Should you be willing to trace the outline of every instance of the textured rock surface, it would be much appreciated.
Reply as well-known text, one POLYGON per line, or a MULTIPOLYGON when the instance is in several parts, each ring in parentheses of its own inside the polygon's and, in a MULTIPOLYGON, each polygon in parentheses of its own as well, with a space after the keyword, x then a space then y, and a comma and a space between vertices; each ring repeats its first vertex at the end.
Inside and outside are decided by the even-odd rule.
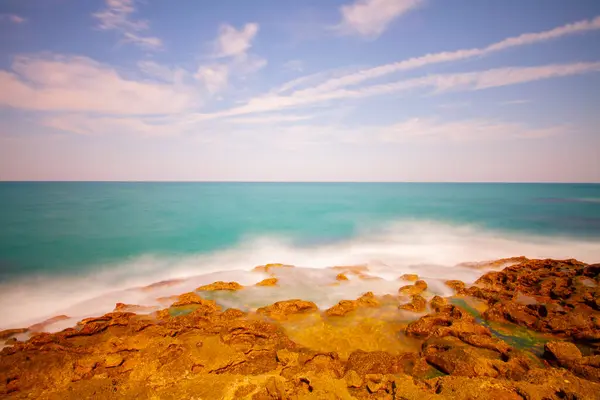
POLYGON ((210 284, 201 286, 196 289, 198 291, 210 291, 225 290, 232 291, 239 290, 243 288, 243 286, 236 282, 228 282, 218 281, 210 284))
MULTIPOLYGON (((335 318, 321 320, 315 303, 301 300, 281 301, 248 314, 234 308, 225 310, 195 293, 181 294, 170 308, 147 315, 135 315, 126 304, 115 312, 81 321, 77 326, 54 334, 36 333, 26 342, 14 341, 0 351, 0 398, 76 399, 88 398, 117 399, 145 398, 168 399, 460 399, 598 399, 600 391, 600 352, 592 336, 597 333, 597 300, 598 266, 582 264, 574 261, 526 260, 521 265, 508 267, 504 271, 485 274, 475 286, 462 289, 483 300, 489 308, 482 314, 491 318, 488 324, 472 310, 435 297, 429 302, 432 312, 408 323, 385 321, 381 324, 395 324, 394 340, 417 342, 411 351, 368 351, 360 349, 360 344, 372 339, 362 331, 356 334, 357 349, 344 354, 305 347, 291 340, 287 329, 296 317, 300 322, 314 317, 317 324, 332 320, 333 324, 357 324, 356 314, 342 313, 335 318), (513 323, 557 335, 548 337, 539 358, 527 350, 529 341, 521 349, 512 346, 522 337, 509 333, 519 327, 513 323), (569 318, 564 325, 554 321, 569 318), (498 325, 506 329, 498 336, 498 325)), ((368 318, 385 315, 390 299, 366 294, 340 308, 371 313, 368 318)), ((1 332, 0 337, 8 339, 25 331, 14 330, 1 332)), ((412 303, 424 299, 415 293, 412 303)), ((351 336, 354 329, 343 331, 351 336)), ((401 314, 394 304, 393 312, 401 314)))

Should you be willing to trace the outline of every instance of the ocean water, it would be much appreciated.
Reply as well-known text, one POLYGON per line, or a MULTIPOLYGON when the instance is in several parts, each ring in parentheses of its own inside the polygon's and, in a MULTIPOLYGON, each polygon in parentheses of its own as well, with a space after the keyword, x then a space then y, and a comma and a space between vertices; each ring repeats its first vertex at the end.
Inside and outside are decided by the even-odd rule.
POLYGON ((435 280, 455 278, 474 281, 482 272, 460 267, 459 263, 523 255, 528 257, 575 258, 588 262, 600 262, 600 184, 331 183, 86 183, 82 182, 22 183, 0 183, 0 328, 19 326, 61 313, 77 318, 111 310, 115 302, 150 302, 132 289, 167 279, 187 278, 187 282, 170 290, 181 290, 219 278, 251 284, 265 277, 248 271, 258 265, 276 262, 306 267, 287 277, 287 287, 278 295, 310 297, 324 306, 367 289, 362 283, 349 284, 348 290, 309 291, 315 282, 327 281, 336 275, 325 267, 340 265, 368 265, 371 274, 384 279, 374 287, 382 293, 397 290, 397 276, 410 271, 435 280))

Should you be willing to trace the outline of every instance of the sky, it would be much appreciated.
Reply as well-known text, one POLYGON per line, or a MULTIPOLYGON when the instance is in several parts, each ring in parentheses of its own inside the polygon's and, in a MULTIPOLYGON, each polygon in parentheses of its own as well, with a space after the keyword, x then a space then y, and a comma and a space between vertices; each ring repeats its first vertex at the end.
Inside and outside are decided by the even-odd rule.
POLYGON ((514 0, 492 1, 458 0, 205 0, 0 0, 0 180, 249 181, 439 181, 600 182, 600 2, 596 0, 514 0))

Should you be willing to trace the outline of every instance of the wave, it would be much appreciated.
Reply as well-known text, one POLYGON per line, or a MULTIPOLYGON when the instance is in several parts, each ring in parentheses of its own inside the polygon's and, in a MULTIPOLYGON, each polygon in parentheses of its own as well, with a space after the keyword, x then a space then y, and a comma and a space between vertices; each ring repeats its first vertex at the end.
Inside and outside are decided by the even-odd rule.
POLYGON ((255 288, 219 300, 223 305, 250 308, 283 299, 298 298, 315 301, 320 307, 328 307, 342 299, 355 298, 365 291, 371 290, 377 294, 396 293, 399 286, 398 277, 406 273, 415 273, 424 278, 430 286, 430 294, 449 294, 442 281, 448 279, 459 279, 469 283, 474 282, 484 271, 458 264, 518 256, 561 259, 574 258, 590 263, 600 261, 600 241, 512 234, 483 229, 476 226, 461 226, 419 221, 399 221, 377 232, 361 232, 351 239, 335 243, 299 247, 287 238, 275 237, 248 238, 239 245, 229 249, 212 253, 172 257, 148 255, 108 266, 96 266, 89 274, 74 276, 32 276, 0 284, 0 329, 28 326, 55 315, 65 314, 73 318, 53 325, 54 330, 59 330, 83 318, 112 311, 117 302, 146 305, 159 305, 157 298, 191 291, 197 286, 219 280, 236 281, 244 285, 252 285, 268 276, 263 273, 251 271, 255 266, 273 262, 293 265, 299 267, 281 273, 282 287, 268 290, 255 288), (329 266, 364 265, 368 267, 368 274, 381 280, 353 280, 338 286, 331 286, 338 272, 329 266), (156 282, 181 279, 173 285, 159 285, 151 290, 138 289, 156 282))

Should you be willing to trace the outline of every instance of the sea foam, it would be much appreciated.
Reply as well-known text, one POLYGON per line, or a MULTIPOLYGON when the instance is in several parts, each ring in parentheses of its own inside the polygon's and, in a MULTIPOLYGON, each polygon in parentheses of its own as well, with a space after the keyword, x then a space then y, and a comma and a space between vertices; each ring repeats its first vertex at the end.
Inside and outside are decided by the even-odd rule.
POLYGON ((280 270, 276 272, 281 284, 276 288, 251 288, 232 294, 212 294, 221 305, 249 310, 283 299, 298 298, 314 301, 321 308, 327 308, 343 299, 352 299, 369 290, 377 294, 395 294, 400 286, 407 284, 397 280, 402 274, 414 273, 425 279, 429 286, 428 297, 435 294, 450 295, 449 289, 442 282, 448 279, 459 279, 471 284, 487 270, 458 264, 466 262, 492 260, 522 255, 531 258, 577 259, 591 263, 600 261, 600 242, 596 240, 519 235, 487 230, 472 226, 460 226, 429 222, 404 221, 391 224, 381 231, 359 233, 354 238, 334 243, 299 247, 286 238, 269 237, 249 238, 233 248, 213 253, 170 257, 158 255, 145 255, 116 264, 84 269, 92 272, 76 276, 33 276, 0 284, 0 329, 28 326, 53 316, 63 314, 72 317, 49 326, 49 330, 54 331, 73 325, 82 318, 100 315, 113 310, 117 302, 150 306, 157 305, 166 306, 156 298, 179 294, 218 280, 236 281, 245 286, 253 285, 269 275, 251 270, 256 266, 274 262, 293 265, 298 268, 280 270), (362 265, 368 266, 367 274, 380 279, 362 280, 349 274, 350 280, 334 286, 338 271, 327 267, 362 265), (173 279, 183 279, 172 285, 160 285, 152 289, 139 289, 153 283, 173 279))

